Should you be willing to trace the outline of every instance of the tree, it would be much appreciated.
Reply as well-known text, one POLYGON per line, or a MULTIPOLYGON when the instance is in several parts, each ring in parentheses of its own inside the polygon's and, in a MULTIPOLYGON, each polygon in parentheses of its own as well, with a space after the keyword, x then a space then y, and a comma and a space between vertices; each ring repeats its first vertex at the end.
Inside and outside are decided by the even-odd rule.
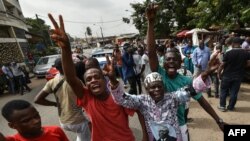
MULTIPOLYGON (((250 4, 250 0, 155 0, 155 3, 158 3, 160 6, 158 11, 155 23, 155 34, 157 38, 162 38, 166 37, 171 33, 184 29, 191 29, 196 27, 203 28, 208 28, 213 25, 217 25, 226 28, 231 29, 237 27, 245 27, 250 25, 250 10, 249 6, 250 4)), ((145 36, 147 29, 147 22, 145 16, 145 10, 148 4, 149 4, 149 0, 140 3, 139 2, 130 4, 135 12, 131 15, 132 19, 135 26, 139 31, 141 36, 145 36)), ((128 21, 125 19, 122 20, 126 23, 128 21)))
POLYGON ((190 24, 196 24, 196 27, 203 27, 207 28, 213 24, 222 26, 222 27, 231 29, 232 28, 238 27, 243 27, 246 25, 250 25, 250 12, 249 8, 250 2, 249 0, 200 0, 193 5, 193 6, 188 8, 188 15, 193 18, 189 23, 190 24))
POLYGON ((25 20, 27 25, 28 25, 32 28, 29 28, 29 32, 33 33, 34 34, 39 35, 43 37, 46 45, 51 45, 51 42, 49 32, 50 26, 46 24, 45 25, 45 21, 39 18, 38 19, 26 18, 25 20))
MULTIPOLYGON (((179 30, 183 28, 191 28, 194 26, 192 25, 188 25, 189 20, 190 21, 191 17, 187 15, 187 8, 188 8, 192 5, 195 0, 171 0, 165 1, 159 0, 155 0, 155 3, 158 3, 160 6, 157 15, 155 23, 155 34, 157 38, 164 38, 168 36, 173 32, 177 30, 179 30)), ((130 4, 131 6, 134 10, 135 11, 132 15, 133 22, 135 26, 139 31, 142 36, 146 35, 147 26, 147 22, 145 16, 145 10, 148 4, 149 4, 149 0, 147 0, 142 3, 134 3, 130 4)))
POLYGON ((90 27, 87 27, 86 30, 86 32, 88 36, 92 36, 92 31, 90 27))

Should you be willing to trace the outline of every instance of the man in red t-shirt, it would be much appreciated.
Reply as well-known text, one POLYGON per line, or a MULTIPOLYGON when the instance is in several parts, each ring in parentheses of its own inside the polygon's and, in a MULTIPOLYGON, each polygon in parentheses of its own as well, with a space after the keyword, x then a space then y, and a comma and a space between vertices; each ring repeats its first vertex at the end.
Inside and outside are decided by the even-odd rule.
POLYGON ((52 141, 69 141, 67 137, 61 128, 56 126, 47 126, 41 127, 41 120, 40 116, 38 112, 29 102, 22 100, 13 100, 4 105, 2 109, 2 114, 5 119, 9 122, 8 124, 10 128, 17 129, 18 133, 14 135, 5 137, 0 133, 0 141, 47 141, 45 140, 52 141))
POLYGON ((70 44, 64 29, 64 24, 61 16, 59 16, 60 22, 60 28, 52 16, 49 13, 49 17, 53 24, 55 28, 51 36, 52 38, 62 50, 62 61, 64 73, 66 80, 78 98, 77 103, 84 108, 90 119, 92 124, 92 141, 134 141, 135 139, 131 130, 128 123, 128 115, 132 115, 135 111, 130 111, 115 103, 110 93, 106 88, 107 84, 101 70, 97 68, 90 68, 85 72, 84 77, 85 83, 87 87, 85 87, 81 81, 77 78, 74 67, 73 61, 71 57, 71 53, 70 44))

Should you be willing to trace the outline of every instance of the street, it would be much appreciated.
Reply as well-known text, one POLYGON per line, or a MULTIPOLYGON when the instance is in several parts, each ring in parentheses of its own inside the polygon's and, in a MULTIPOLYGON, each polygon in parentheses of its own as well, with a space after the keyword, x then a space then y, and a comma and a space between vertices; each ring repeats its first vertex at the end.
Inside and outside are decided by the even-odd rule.
MULTIPOLYGON (((209 141, 223 141, 223 134, 218 127, 214 120, 199 106, 198 102, 191 100, 189 117, 193 118, 194 121, 188 124, 190 135, 191 141, 198 141, 202 140, 209 141)), ((249 91, 250 85, 246 83, 242 83, 242 85, 239 93, 238 102, 236 106, 236 111, 232 112, 221 112, 217 109, 218 103, 219 105, 219 100, 214 98, 207 98, 206 93, 204 96, 212 106, 220 117, 229 124, 250 124, 249 118, 250 108, 250 95, 249 91)), ((48 107, 35 104, 33 102, 35 95, 42 89, 46 82, 45 78, 41 79, 37 79, 36 77, 31 79, 32 83, 29 85, 32 89, 31 93, 26 93, 23 95, 16 94, 16 95, 5 94, 0 96, 0 108, 2 108, 5 103, 11 100, 16 99, 23 99, 32 102, 39 112, 41 116, 43 125, 55 125, 59 126, 57 111, 56 107, 48 107)), ((133 131, 137 141, 140 141, 142 136, 141 129, 138 119, 135 113, 134 117, 130 117, 130 126, 133 131)), ((16 133, 16 131, 8 127, 7 121, 0 114, 0 131, 5 135, 10 135, 16 133)), ((75 140, 76 136, 70 132, 66 132, 70 140, 75 140)), ((85 49, 83 54, 89 57, 91 53, 91 49, 85 49)), ((48 98, 54 100, 53 93, 48 98)))
MULTIPOLYGON (((194 121, 188 124, 190 135, 191 141, 198 141, 202 140, 207 141, 223 141, 223 134, 218 127, 213 119, 199 106, 198 102, 191 101, 189 117, 194 118, 194 121)), ((243 82, 240 92, 237 105, 236 106, 236 112, 221 112, 217 110, 217 106, 219 102, 218 99, 212 98, 208 98, 204 93, 204 96, 223 120, 229 124, 250 124, 249 118, 250 108, 250 95, 249 91, 250 85, 243 82)), ((22 96, 18 94, 14 95, 5 94, 0 97, 0 108, 2 108, 5 103, 11 100, 16 99, 23 99, 32 102, 37 109, 41 116, 43 125, 59 125, 57 111, 56 107, 49 107, 38 105, 33 103, 33 100, 35 96, 40 90, 45 85, 46 81, 45 79, 41 79, 33 78, 32 80, 32 84, 28 85, 33 89, 30 93, 26 93, 22 96)), ((130 119, 130 126, 133 131, 137 141, 140 141, 142 136, 141 131, 140 125, 136 115, 130 119)), ((5 135, 10 135, 16 133, 16 131, 8 127, 7 122, 0 114, 0 131, 5 135)), ((75 135, 69 132, 66 132, 71 141, 75 140, 75 135)), ((48 99, 54 99, 53 93, 48 99)))
MULTIPOLYGON (((32 84, 28 85, 30 86, 32 90, 30 93, 26 93, 23 95, 16 94, 16 95, 5 94, 1 96, 0 97, 0 107, 2 110, 3 105, 9 101, 12 100, 17 99, 21 99, 26 100, 32 103, 36 108, 39 112, 42 120, 42 125, 58 125, 59 127, 58 117, 57 113, 58 113, 56 108, 54 107, 50 107, 38 105, 33 103, 33 100, 36 94, 42 89, 46 82, 46 80, 44 79, 40 79, 34 78, 30 81, 32 81, 32 84)), ((0 114, 0 132, 1 132, 5 135, 11 135, 16 133, 16 131, 8 127, 8 124, 6 120, 0 114)), ((136 136, 136 140, 140 140, 141 138, 141 133, 140 129, 141 129, 136 116, 135 116, 131 118, 130 119, 130 126, 136 136)), ((66 132, 66 133, 71 141, 75 140, 75 135, 69 132, 66 132)), ((54 97, 52 93, 48 98, 54 100, 54 97)))

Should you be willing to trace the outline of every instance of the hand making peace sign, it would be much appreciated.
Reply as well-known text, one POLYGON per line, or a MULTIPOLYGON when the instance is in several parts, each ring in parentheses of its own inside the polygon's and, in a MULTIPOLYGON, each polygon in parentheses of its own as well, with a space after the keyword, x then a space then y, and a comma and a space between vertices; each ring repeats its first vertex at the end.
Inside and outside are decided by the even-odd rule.
POLYGON ((62 48, 69 47, 70 45, 68 37, 66 34, 64 27, 64 24, 63 19, 61 15, 59 15, 59 19, 60 27, 59 27, 57 22, 55 20, 51 14, 48 14, 48 16, 53 24, 53 25, 55 29, 50 31, 52 32, 51 34, 51 38, 55 41, 58 46, 62 48))

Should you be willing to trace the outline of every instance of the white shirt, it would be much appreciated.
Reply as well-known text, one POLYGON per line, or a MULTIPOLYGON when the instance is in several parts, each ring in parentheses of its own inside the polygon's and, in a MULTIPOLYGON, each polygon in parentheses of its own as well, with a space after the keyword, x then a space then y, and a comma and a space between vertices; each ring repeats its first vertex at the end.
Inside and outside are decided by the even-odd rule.
POLYGON ((141 63, 142 61, 142 65, 145 65, 144 76, 145 77, 152 72, 150 68, 148 55, 147 54, 143 54, 141 61, 142 59, 141 63))
POLYGON ((244 41, 241 46, 243 50, 244 49, 249 49, 250 48, 250 44, 246 41, 244 41))
POLYGON ((12 65, 11 68, 14 76, 20 76, 20 75, 24 76, 24 74, 21 70, 19 65, 17 63, 16 65, 12 65))
POLYGON ((133 59, 136 66, 135 67, 136 74, 139 74, 141 71, 141 66, 142 62, 141 64, 141 58, 142 58, 139 54, 135 53, 134 55, 133 53, 133 59))

